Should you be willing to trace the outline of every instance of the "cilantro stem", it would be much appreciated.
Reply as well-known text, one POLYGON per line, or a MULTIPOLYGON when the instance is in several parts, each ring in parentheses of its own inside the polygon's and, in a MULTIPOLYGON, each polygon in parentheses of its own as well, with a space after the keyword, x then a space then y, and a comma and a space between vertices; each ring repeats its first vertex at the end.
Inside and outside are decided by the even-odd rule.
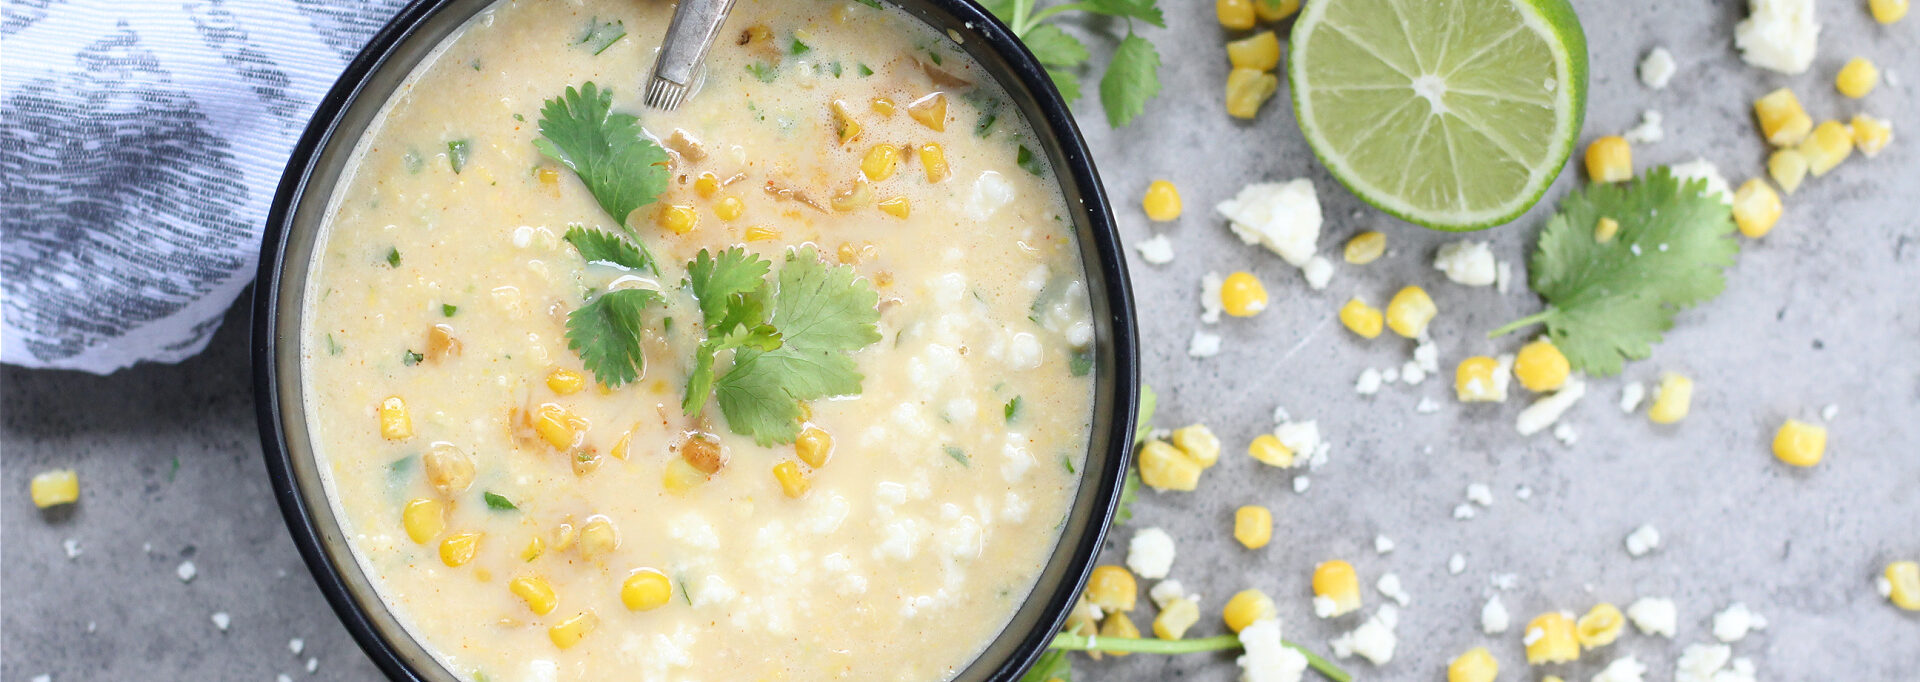
POLYGON ((1550 306, 1538 313, 1518 319, 1489 332, 1488 339, 1496 338, 1533 324, 1544 322, 1554 316, 1558 311, 1550 306))
MULTIPOLYGON (((1171 655, 1236 650, 1242 647, 1236 635, 1222 635, 1206 638, 1174 640, 1145 638, 1088 637, 1059 633, 1048 647, 1051 649, 1082 651, 1113 651, 1171 655)), ((1303 654, 1311 667, 1334 682, 1351 682, 1351 675, 1335 664, 1296 644, 1283 640, 1282 644, 1303 654)))

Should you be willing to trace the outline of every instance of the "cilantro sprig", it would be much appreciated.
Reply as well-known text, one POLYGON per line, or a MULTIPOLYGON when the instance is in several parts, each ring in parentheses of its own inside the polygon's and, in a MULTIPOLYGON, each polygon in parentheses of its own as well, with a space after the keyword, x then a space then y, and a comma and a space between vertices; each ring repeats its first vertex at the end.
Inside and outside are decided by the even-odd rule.
POLYGON ((1489 333, 1492 338, 1538 323, 1545 325, 1548 335, 1574 368, 1596 376, 1619 373, 1624 359, 1645 359, 1681 310, 1714 298, 1725 288, 1724 268, 1732 264, 1739 248, 1729 207, 1708 193, 1703 179, 1680 181, 1666 167, 1657 167, 1633 182, 1596 184, 1568 196, 1544 229, 1530 264, 1530 285, 1549 305, 1541 312, 1515 321, 1489 333), (1595 239, 1595 226, 1602 217, 1619 223, 1618 233, 1604 242, 1595 239))
POLYGON ((1126 126, 1144 110, 1145 103, 1159 94, 1161 87, 1158 75, 1161 59, 1151 42, 1134 32, 1132 22, 1136 19, 1160 28, 1165 28, 1164 18, 1156 0, 1084 0, 1054 4, 1044 8, 1037 7, 1042 0, 986 0, 983 4, 1009 27, 1043 66, 1068 104, 1077 101, 1081 92, 1079 71, 1092 57, 1085 45, 1056 25, 1044 23, 1074 11, 1123 19, 1128 32, 1114 50, 1098 86, 1101 103, 1109 124, 1116 128, 1126 126))
POLYGON ((538 124, 542 137, 533 141, 541 153, 573 170, 605 212, 631 234, 627 219, 634 210, 651 203, 666 189, 669 173, 665 165, 668 159, 663 149, 645 136, 636 116, 611 111, 612 94, 589 81, 577 89, 569 86, 562 96, 546 100, 538 124))

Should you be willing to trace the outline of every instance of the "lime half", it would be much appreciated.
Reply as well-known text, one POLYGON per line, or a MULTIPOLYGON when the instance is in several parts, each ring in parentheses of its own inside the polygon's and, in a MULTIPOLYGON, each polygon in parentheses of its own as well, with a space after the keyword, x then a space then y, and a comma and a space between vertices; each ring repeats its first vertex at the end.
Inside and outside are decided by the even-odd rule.
POLYGON ((1574 147, 1583 119, 1588 73, 1585 36, 1567 0, 1309 0, 1292 31, 1288 75, 1296 115, 1306 140, 1331 173, 1359 197, 1395 216, 1438 230, 1473 230, 1511 221, 1535 203, 1558 174, 1574 147))

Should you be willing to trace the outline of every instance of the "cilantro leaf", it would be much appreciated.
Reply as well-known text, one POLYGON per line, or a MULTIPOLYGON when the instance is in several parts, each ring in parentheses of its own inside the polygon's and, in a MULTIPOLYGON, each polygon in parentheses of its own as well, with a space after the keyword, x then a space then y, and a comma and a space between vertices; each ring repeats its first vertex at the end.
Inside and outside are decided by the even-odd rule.
POLYGON ((1072 682, 1072 674, 1071 663, 1066 650, 1050 649, 1044 652, 1030 669, 1020 678, 1019 682, 1072 682))
POLYGON ((1049 67, 1070 67, 1079 65, 1087 61, 1089 53, 1086 47, 1076 39, 1058 27, 1051 25, 1039 25, 1022 37, 1022 41, 1038 61, 1049 67))
POLYGON ((500 511, 510 511, 518 509, 516 505, 507 498, 491 491, 483 491, 483 499, 487 507, 493 510, 500 511))
POLYGON ((657 273, 657 264, 651 255, 644 247, 610 232, 585 228, 571 225, 563 238, 577 249, 584 260, 590 263, 604 263, 632 270, 645 270, 657 273))
POLYGON ((1023 402, 1021 396, 1016 395, 1004 404, 1003 408, 1004 422, 1011 423, 1022 414, 1023 402))
POLYGON ((1704 180, 1679 181, 1666 167, 1657 167, 1628 184, 1592 184, 1584 191, 1569 195, 1543 230, 1531 264, 1531 286, 1548 304, 1545 310, 1493 331, 1494 337, 1537 322, 1545 324, 1549 336, 1574 368, 1595 375, 1618 374, 1624 359, 1645 359, 1681 310, 1717 296, 1725 287, 1723 269, 1733 263, 1738 250, 1730 209, 1718 199, 1707 196, 1704 180), (1615 237, 1602 244, 1594 239, 1594 225, 1603 217, 1615 219, 1621 225, 1615 237))
POLYGON ((1113 519, 1114 524, 1123 524, 1128 522, 1132 517, 1131 505, 1137 500, 1138 491, 1142 483, 1138 470, 1130 467, 1126 473, 1121 491, 1119 495, 1113 519))
POLYGON ((688 282, 692 293, 700 305, 701 312, 711 326, 725 317, 730 296, 744 294, 764 286, 764 277, 770 272, 771 262, 742 248, 734 247, 722 252, 716 257, 703 248, 688 266, 688 282))
POLYGON ((970 458, 962 448, 952 445, 945 445, 942 449, 946 454, 964 467, 970 467, 970 458))
POLYGON ((829 396, 858 394, 862 379, 851 357, 837 353, 811 352, 786 347, 765 353, 749 349, 737 350, 733 367, 716 382, 715 395, 729 426, 734 432, 751 436, 762 446, 792 442, 800 432, 801 402, 829 396))
POLYGON ((1101 101, 1110 125, 1116 128, 1126 126, 1144 110, 1145 103, 1157 95, 1161 88, 1157 73, 1161 60, 1153 45, 1144 38, 1130 34, 1118 46, 1106 71, 1102 76, 1099 88, 1101 101))
POLYGON ((773 323, 782 333, 787 346, 796 350, 832 352, 857 350, 880 340, 881 336, 875 326, 879 319, 877 291, 857 280, 853 268, 846 266, 827 266, 811 245, 789 253, 780 273, 773 323))
POLYGON ((695 364, 688 377, 682 405, 683 412, 696 417, 703 409, 708 396, 713 391, 715 354, 721 351, 748 348, 764 352, 778 349, 781 344, 780 334, 766 322, 769 299, 765 277, 771 269, 771 262, 737 246, 722 252, 716 258, 704 248, 688 266, 688 286, 700 306, 707 330, 707 338, 696 351, 695 364))
POLYGON ((1086 11, 1104 15, 1142 20, 1157 27, 1165 28, 1164 17, 1155 0, 1089 0, 1084 3, 1086 11))
POLYGON ((593 54, 597 56, 605 51, 613 44, 627 35, 623 21, 618 20, 602 23, 596 16, 589 19, 575 45, 589 45, 593 54))
POLYGON ((1157 405, 1157 394, 1150 386, 1143 383, 1141 387, 1137 411, 1136 426, 1134 442, 1136 446, 1145 441, 1149 432, 1152 430, 1151 421, 1156 411, 1157 405))
POLYGON ((569 314, 566 335, 569 348, 579 354, 585 366, 602 385, 616 387, 635 380, 644 368, 644 357, 641 345, 642 317, 646 308, 664 300, 658 292, 642 289, 623 289, 604 293, 569 314))
POLYGON ((651 203, 665 190, 668 181, 667 156, 661 148, 645 136, 636 116, 611 112, 611 91, 599 89, 590 80, 577 90, 570 86, 561 97, 546 100, 538 123, 542 138, 533 142, 540 152, 572 169, 603 209, 623 228, 631 231, 626 219, 634 210, 651 203))
POLYGON ((447 142, 449 164, 454 173, 459 174, 464 168, 470 156, 470 140, 460 139, 447 142))
MULTIPOLYGON (((1060 93, 1063 101, 1070 104, 1078 100, 1081 94, 1079 77, 1074 72, 1054 67, 1047 67, 1046 72, 1060 93)), ((985 124, 991 126, 991 117, 985 124)))

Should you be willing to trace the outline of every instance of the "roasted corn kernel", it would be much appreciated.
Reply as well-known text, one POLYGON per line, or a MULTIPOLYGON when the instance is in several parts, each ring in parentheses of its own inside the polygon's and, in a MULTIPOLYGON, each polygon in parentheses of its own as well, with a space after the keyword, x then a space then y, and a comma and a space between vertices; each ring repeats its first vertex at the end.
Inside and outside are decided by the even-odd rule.
POLYGON ((832 450, 834 441, 831 435, 826 431, 814 426, 807 426, 797 437, 795 443, 796 456, 812 468, 820 468, 827 462, 832 450))
POLYGON ((1903 18, 1907 13, 1910 4, 1909 0, 1869 0, 1868 3, 1871 15, 1880 24, 1892 24, 1903 18))
POLYGON ((1519 351, 1514 362, 1513 370, 1520 383, 1530 391, 1539 392, 1555 391, 1564 385, 1570 374, 1570 363, 1556 346, 1546 339, 1539 339, 1524 345, 1519 351))
POLYGON ((1181 198, 1175 185, 1168 180, 1156 180, 1151 182, 1142 199, 1143 210, 1150 220, 1164 222, 1179 219, 1183 209, 1181 198))
POLYGON ((1573 619, 1559 612, 1546 612, 1531 620, 1526 628, 1523 641, 1529 664, 1565 663, 1577 660, 1580 653, 1580 646, 1576 636, 1576 626, 1573 619))
POLYGON ((1191 491, 1195 489, 1203 467, 1176 447, 1161 440, 1150 440, 1139 451, 1139 472, 1143 483, 1157 490, 1191 491))
MULTIPOLYGON (((1767 162, 1769 175, 1781 188, 1790 193, 1795 191, 1808 173, 1809 165, 1807 158, 1795 148, 1781 148, 1771 153, 1767 162)), ((1855 133, 1857 138, 1860 131, 1856 128, 1855 133)))
MULTIPOLYGON (((1240 40, 1228 42, 1226 48, 1232 67, 1267 71, 1273 70, 1278 65, 1281 55, 1280 44, 1274 32, 1269 30, 1260 32, 1240 40)), ((1260 4, 1264 5, 1265 0, 1257 0, 1260 4)))
POLYGON ((883 212, 898 218, 907 218, 910 213, 910 202, 906 196, 896 196, 878 202, 877 207, 883 212))
POLYGON ((580 642, 597 627, 597 617, 592 611, 585 611, 572 616, 549 628, 548 632, 550 640, 555 646, 563 650, 568 649, 580 642))
POLYGON ((945 127, 947 115, 947 99, 944 93, 935 93, 926 96, 908 105, 907 109, 909 116, 926 127, 937 132, 943 132, 945 127))
POLYGON ((1253 4, 1254 0, 1216 0, 1216 12, 1217 18, 1222 27, 1232 30, 1243 30, 1252 28, 1255 24, 1257 16, 1253 4))
POLYGON ((1659 384, 1655 390, 1654 400, 1648 411, 1649 418, 1652 422, 1662 424, 1672 424, 1684 419, 1689 412, 1693 388, 1691 379, 1683 375, 1672 372, 1666 372, 1661 375, 1659 384))
POLYGON ((1220 441, 1205 424, 1194 424, 1172 431, 1171 443, 1204 469, 1212 466, 1218 461, 1220 450, 1220 441))
POLYGON ((1779 197, 1764 180, 1753 178, 1742 184, 1733 196, 1732 214, 1740 232, 1747 237, 1756 239, 1765 236, 1775 225, 1782 213, 1782 206, 1779 197))
POLYGON ((692 205, 662 205, 655 214, 655 221, 658 226, 674 234, 683 235, 689 233, 697 227, 698 214, 692 205))
POLYGON ((1272 466, 1284 468, 1293 466, 1295 453, 1283 443, 1274 434, 1263 434, 1253 439, 1248 448, 1248 455, 1258 461, 1272 466))
POLYGON ((938 183, 950 176, 950 169, 945 159, 943 147, 937 143, 928 142, 919 146, 918 150, 920 163, 925 170, 926 178, 929 183, 938 183))
POLYGON ((1451 661, 1448 667, 1447 682, 1493 682, 1497 677, 1499 666, 1497 661, 1485 647, 1476 647, 1463 653, 1451 661))
POLYGON ((1113 565, 1103 565, 1095 567, 1089 577, 1085 593, 1086 599, 1106 613, 1110 613, 1133 610, 1136 604, 1138 587, 1134 576, 1124 567, 1113 565))
POLYGON ((541 556, 544 552, 546 542, 538 535, 533 535, 523 550, 520 557, 525 561, 530 562, 541 556))
POLYGON ((1381 334, 1384 322, 1384 317, 1381 311, 1356 297, 1346 302, 1339 311, 1339 318, 1344 326, 1357 335, 1370 339, 1376 338, 1381 334))
MULTIPOLYGON (((839 143, 845 145, 860 135, 863 129, 844 101, 834 100, 830 105, 835 117, 836 135, 839 143)), ((711 193, 706 193, 701 196, 711 196, 711 193)))
POLYGON ((1233 535, 1241 544, 1249 549, 1259 549, 1270 543, 1272 531, 1272 513, 1264 506, 1248 505, 1239 507, 1235 513, 1233 535))
POLYGON ((403 507, 402 518, 404 528, 409 538, 417 544, 426 544, 439 535, 445 528, 445 506, 440 500, 427 498, 418 498, 410 501, 403 507))
POLYGON ((1261 70, 1242 68, 1235 68, 1230 71, 1225 88, 1225 109, 1230 116, 1243 119, 1251 119, 1255 117, 1263 103, 1277 92, 1278 80, 1275 75, 1261 70))
POLYGON ((561 395, 568 395, 579 392, 585 387, 585 378, 580 372, 564 368, 556 368, 549 372, 545 381, 550 390, 561 395))
POLYGON ((792 461, 782 461, 774 466, 772 471, 780 486, 784 495, 790 498, 799 498, 805 495, 810 487, 810 483, 801 471, 798 464, 792 461))
POLYGON ((1437 314, 1437 308, 1427 292, 1419 286, 1408 286, 1397 292, 1388 303, 1385 316, 1387 326, 1399 335, 1411 339, 1420 337, 1425 331, 1428 325, 1437 314))
POLYGON ((747 228, 743 233, 743 239, 748 242, 756 242, 776 240, 780 238, 780 233, 778 229, 763 225, 754 225, 747 228))
POLYGON ((1256 622, 1277 617, 1277 610, 1271 598, 1258 589, 1248 589, 1237 593, 1224 605, 1222 612, 1223 620, 1229 629, 1236 633, 1256 622))
POLYGON ((77 501, 79 494, 79 485, 77 473, 70 469, 47 471, 37 474, 30 480, 30 496, 35 506, 42 509, 58 505, 67 504, 77 501))
POLYGON ((899 157, 899 148, 891 144, 879 144, 871 148, 862 159, 861 168, 864 175, 867 179, 874 181, 882 181, 891 177, 894 173, 899 157))
POLYGON ((1575 634, 1580 645, 1586 649, 1592 649, 1608 645, 1617 640, 1625 625, 1625 619, 1621 611, 1611 603, 1603 602, 1594 606, 1577 620, 1575 634))
POLYGON ((1256 15, 1259 20, 1265 22, 1273 22, 1282 20, 1296 13, 1301 5, 1301 0, 1254 0, 1254 6, 1256 15))
POLYGON ((1364 265, 1375 261, 1383 255, 1387 244, 1387 238, 1382 232, 1369 230, 1358 233, 1347 241, 1343 249, 1343 258, 1347 263, 1357 265, 1364 265))
POLYGON ((1325 618, 1339 616, 1358 610, 1363 605, 1357 575, 1351 564, 1343 560, 1331 560, 1321 563, 1316 567, 1311 580, 1316 615, 1325 618))
POLYGON ((1500 371, 1498 362, 1495 358, 1484 356, 1475 356, 1464 359, 1457 365, 1455 379, 1456 398, 1461 402, 1499 402, 1504 400, 1505 394, 1499 388, 1497 375, 1500 371))
POLYGON ((1853 134, 1848 125, 1830 120, 1817 125, 1813 131, 1797 148, 1808 159, 1809 171, 1815 177, 1822 176, 1844 161, 1851 154, 1853 146, 1853 134))
POLYGON ((664 605, 671 599, 672 590, 670 582, 666 575, 657 570, 649 568, 643 568, 635 571, 623 581, 620 593, 621 602, 631 611, 648 611, 664 605))
POLYGON ((1266 309, 1268 302, 1268 295, 1261 282, 1249 272, 1239 271, 1228 275, 1222 284, 1221 295, 1222 306, 1228 314, 1237 317, 1250 317, 1266 309))
POLYGON ((1782 87, 1754 101, 1754 109, 1763 135, 1768 142, 1778 148, 1798 145, 1812 129, 1813 124, 1791 89, 1782 87))
POLYGON ((1891 141, 1892 135, 1890 123, 1886 120, 1862 113, 1854 116, 1849 126, 1853 134, 1854 145, 1864 156, 1871 158, 1877 155, 1891 141))
POLYGON ((717 176, 710 172, 704 172, 695 179, 693 186, 696 194, 702 198, 710 198, 720 189, 720 184, 717 176))
POLYGON ((1182 597, 1172 601, 1159 611, 1152 623, 1152 630, 1157 638, 1172 640, 1181 639, 1189 628, 1198 622, 1200 615, 1197 604, 1190 599, 1182 597))
POLYGON ((472 560, 476 553, 478 544, 482 537, 482 533, 474 532, 461 532, 449 536, 442 540, 439 546, 439 556, 445 565, 451 567, 458 567, 464 565, 472 560))
POLYGON ((532 422, 533 429, 540 438, 554 448, 563 451, 567 451, 579 446, 589 425, 587 420, 574 414, 558 404, 546 403, 536 409, 532 422))
POLYGON ((880 97, 875 97, 870 100, 870 108, 874 113, 878 114, 883 118, 887 118, 894 114, 897 108, 897 104, 893 99, 884 96, 880 97))
POLYGON ((1633 173, 1630 144, 1622 136, 1604 136, 1591 143, 1585 152, 1585 164, 1591 180, 1595 182, 1617 182, 1632 179, 1633 173))
POLYGON ((548 581, 538 576, 523 576, 512 579, 508 585, 509 591, 523 600, 531 612, 537 615, 543 615, 552 611, 557 604, 556 594, 548 581))
POLYGON ((1899 608, 1911 611, 1920 611, 1920 564, 1913 561, 1896 561, 1888 564, 1884 571, 1884 577, 1888 584, 1888 599, 1899 608))
POLYGON ((452 444, 446 443, 437 443, 421 456, 422 469, 429 484, 445 495, 450 496, 466 490, 471 484, 475 475, 475 469, 472 458, 452 444))
POLYGON ((1850 98, 1861 98, 1870 93, 1879 83, 1879 70, 1871 61, 1861 57, 1857 57, 1848 61, 1837 74, 1835 84, 1838 91, 1850 98))
POLYGON ((596 515, 590 518, 580 529, 578 542, 580 554, 585 558, 592 559, 605 556, 618 548, 620 542, 617 529, 608 517, 596 515))
POLYGON ((744 212, 744 204, 739 198, 729 195, 721 198, 715 205, 713 209, 716 217, 723 221, 731 221, 740 217, 744 212))
POLYGON ((1605 244, 1613 240, 1619 232, 1620 226, 1618 221, 1610 217, 1601 217, 1596 223, 1594 231, 1594 238, 1597 243, 1605 244))
POLYGON ((1795 419, 1788 419, 1777 430, 1772 443, 1773 454, 1781 461, 1797 467, 1811 467, 1817 465, 1823 457, 1827 436, 1827 429, 1823 426, 1800 421, 1795 419))
POLYGON ((377 411, 380 430, 382 437, 388 440, 404 440, 412 436, 412 427, 408 409, 404 401, 399 396, 392 396, 383 400, 377 411))

